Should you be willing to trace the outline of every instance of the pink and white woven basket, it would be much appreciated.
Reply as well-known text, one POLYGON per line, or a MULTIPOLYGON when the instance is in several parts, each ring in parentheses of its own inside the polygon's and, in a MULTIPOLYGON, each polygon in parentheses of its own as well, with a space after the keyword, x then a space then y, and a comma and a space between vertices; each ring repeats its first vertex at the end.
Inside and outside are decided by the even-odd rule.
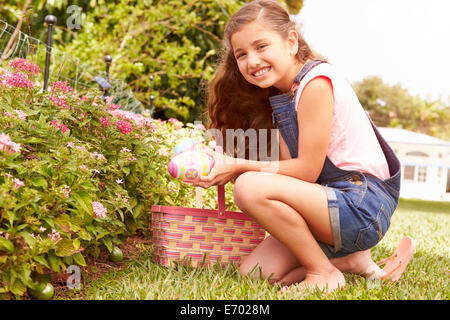
POLYGON ((265 237, 265 230, 258 224, 244 213, 225 210, 225 195, 224 186, 218 186, 218 210, 154 205, 152 209, 152 220, 153 260, 165 266, 172 266, 180 262, 189 263, 194 267, 202 265, 213 264, 217 262, 224 264, 231 262, 239 266, 241 262, 265 237))

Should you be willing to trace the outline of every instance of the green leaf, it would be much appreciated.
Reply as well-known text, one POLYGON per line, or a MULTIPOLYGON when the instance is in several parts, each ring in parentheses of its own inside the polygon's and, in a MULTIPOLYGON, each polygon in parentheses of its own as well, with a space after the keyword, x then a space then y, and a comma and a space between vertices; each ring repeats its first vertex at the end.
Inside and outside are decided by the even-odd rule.
POLYGON ((40 255, 38 256, 34 256, 33 259, 37 262, 43 265, 49 269, 51 269, 51 268, 48 263, 44 256, 40 255))
POLYGON ((61 228, 64 232, 68 233, 71 231, 70 226, 70 218, 67 214, 63 214, 60 216, 55 218, 54 221, 57 226, 61 228))
POLYGON ((120 216, 122 221, 124 221, 124 216, 122 210, 118 209, 117 210, 120 216))
POLYGON ((58 241, 56 245, 55 254, 60 257, 70 256, 77 252, 82 251, 79 248, 75 249, 73 242, 73 240, 68 239, 64 239, 59 241, 58 241))
POLYGON ((51 269, 52 270, 59 273, 60 271, 60 267, 58 261, 58 259, 55 254, 52 251, 48 253, 48 261, 50 265, 51 269))
POLYGON ((34 144, 43 143, 44 141, 45 140, 40 138, 34 137, 28 137, 21 142, 23 143, 30 144, 34 144))
POLYGON ((41 187, 45 189, 49 186, 48 185, 46 179, 41 176, 37 176, 39 177, 34 177, 32 180, 32 185, 36 187, 41 187))
POLYGON ((130 172, 130 168, 128 167, 122 167, 122 172, 126 173, 125 174, 125 176, 128 176, 130 172))
POLYGON ((26 287, 20 278, 15 278, 11 285, 10 286, 10 290, 13 294, 21 296, 21 295, 25 294, 26 290, 26 287))
POLYGON ((73 197, 84 211, 92 215, 92 200, 90 194, 86 191, 80 190, 76 190, 78 191, 72 191, 71 193, 71 197, 73 197))
POLYGON ((144 207, 143 204, 140 203, 136 205, 137 206, 133 208, 132 214, 135 220, 136 219, 141 215, 139 214, 141 214, 144 207))
POLYGON ((80 244, 81 244, 79 239, 74 239, 73 241, 73 245, 76 251, 77 250, 78 250, 80 246, 80 244))
POLYGON ((8 251, 10 253, 14 253, 15 249, 14 245, 13 244, 10 240, 4 238, 0 238, 0 250, 8 251))
POLYGON ((102 240, 102 241, 105 245, 110 253, 111 251, 112 253, 113 247, 113 246, 110 238, 108 237, 104 237, 102 240))
POLYGON ((82 266, 87 266, 85 260, 83 256, 80 252, 73 254, 73 259, 74 259, 76 263, 82 266))

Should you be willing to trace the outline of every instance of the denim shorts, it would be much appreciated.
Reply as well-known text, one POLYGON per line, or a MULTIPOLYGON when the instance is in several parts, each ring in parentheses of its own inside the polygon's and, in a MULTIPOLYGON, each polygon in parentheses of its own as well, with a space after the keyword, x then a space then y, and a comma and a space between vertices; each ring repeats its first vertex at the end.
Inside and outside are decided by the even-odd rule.
POLYGON ((334 246, 319 242, 320 246, 328 258, 342 257, 355 252, 369 249, 376 245, 383 237, 389 228, 392 215, 398 203, 398 190, 391 188, 382 180, 372 175, 353 172, 336 181, 327 183, 323 185, 327 193, 330 218, 334 242, 334 246))

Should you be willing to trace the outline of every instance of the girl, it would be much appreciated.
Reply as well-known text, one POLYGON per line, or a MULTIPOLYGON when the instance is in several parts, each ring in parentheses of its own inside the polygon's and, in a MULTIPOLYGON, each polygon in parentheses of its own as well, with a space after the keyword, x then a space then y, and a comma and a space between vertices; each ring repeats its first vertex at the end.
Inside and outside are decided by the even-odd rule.
MULTIPOLYGON (((192 184, 206 188, 215 185, 222 185, 235 179, 234 198, 237 206, 271 233, 247 258, 239 268, 244 275, 259 266, 261 275, 276 283, 289 285, 300 281, 299 288, 314 287, 331 291, 345 285, 343 272, 357 273, 375 278, 399 279, 414 251, 414 240, 406 237, 382 271, 371 258, 370 249, 380 241, 389 227, 391 217, 398 203, 400 180, 400 163, 365 113, 350 86, 338 76, 328 63, 315 59, 310 49, 297 31, 287 12, 276 1, 258 0, 247 4, 231 17, 225 28, 225 53, 209 89, 208 108, 210 127, 220 131, 226 143, 226 129, 272 129, 276 127, 279 131, 279 161, 272 161, 268 170, 268 161, 239 159, 216 152, 210 152, 217 162, 209 175, 198 179, 192 184), (277 172, 270 172, 276 164, 277 172)), ((258 141, 260 146, 265 142, 271 148, 269 141, 258 141)), ((246 154, 250 151, 247 143, 246 154)))

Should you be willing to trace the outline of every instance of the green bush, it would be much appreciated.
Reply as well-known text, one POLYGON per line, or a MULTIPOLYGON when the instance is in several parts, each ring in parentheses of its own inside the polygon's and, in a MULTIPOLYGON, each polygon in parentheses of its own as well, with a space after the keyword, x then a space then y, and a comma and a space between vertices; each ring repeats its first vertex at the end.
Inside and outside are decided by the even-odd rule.
MULTIPOLYGON (((64 83, 56 82, 50 85, 47 93, 32 82, 33 72, 25 70, 28 63, 24 60, 19 64, 10 63, 17 68, 11 72, 0 69, 0 295, 21 297, 27 288, 32 288, 34 276, 51 272, 62 272, 71 264, 86 265, 85 258, 88 254, 96 258, 104 247, 111 253, 114 244, 122 243, 127 235, 139 232, 149 235, 151 206, 155 204, 163 205, 194 206, 194 188, 170 177, 166 169, 173 147, 182 137, 191 137, 204 142, 204 131, 190 123, 185 125, 173 118, 168 121, 155 120, 147 116, 120 110, 120 106, 103 102, 100 92, 76 93, 64 83)), ((216 205, 215 188, 205 191, 205 205, 212 207, 216 205)), ((232 198, 228 189, 228 202, 232 198)))

